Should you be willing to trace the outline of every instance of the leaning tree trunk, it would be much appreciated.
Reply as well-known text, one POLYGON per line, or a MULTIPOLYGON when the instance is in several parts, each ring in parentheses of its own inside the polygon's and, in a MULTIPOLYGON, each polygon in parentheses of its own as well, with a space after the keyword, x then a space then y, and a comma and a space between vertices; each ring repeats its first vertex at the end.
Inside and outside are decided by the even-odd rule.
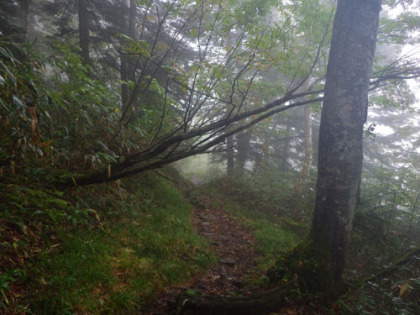
POLYGON ((289 256, 286 267, 294 269, 308 290, 322 292, 329 298, 335 298, 340 291, 349 240, 352 229, 358 185, 361 175, 363 154, 362 145, 363 126, 366 120, 368 88, 375 50, 381 0, 338 0, 328 65, 320 129, 318 172, 314 216, 311 231, 306 241, 299 246, 295 252, 289 256))

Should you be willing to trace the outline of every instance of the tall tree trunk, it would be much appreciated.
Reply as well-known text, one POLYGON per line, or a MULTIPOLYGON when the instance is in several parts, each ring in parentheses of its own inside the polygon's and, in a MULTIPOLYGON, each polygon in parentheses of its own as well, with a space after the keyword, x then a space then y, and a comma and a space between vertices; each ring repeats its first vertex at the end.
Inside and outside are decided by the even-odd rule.
POLYGON ((227 140, 227 175, 229 176, 233 176, 234 174, 234 143, 233 138, 232 136, 228 136, 226 142, 227 140))
POLYGON ((328 298, 335 298, 339 294, 346 260, 346 253, 352 229, 358 186, 361 175, 363 155, 362 142, 363 125, 366 120, 369 77, 371 72, 375 50, 381 0, 338 0, 328 64, 320 129, 318 172, 314 217, 311 230, 306 240, 286 260, 286 267, 293 270, 311 291, 324 292, 328 298))
POLYGON ((292 126, 291 119, 290 117, 287 117, 286 126, 286 132, 282 153, 281 166, 281 170, 285 172, 288 170, 288 163, 290 152, 290 147, 291 139, 290 135, 292 126))
MULTIPOLYGON (((123 82, 121 85, 121 101, 123 108, 123 112, 126 113, 130 102, 130 93, 127 81, 134 81, 135 69, 135 65, 131 64, 129 56, 125 53, 125 47, 127 43, 125 39, 121 39, 120 42, 121 49, 120 56, 120 77, 123 82)), ((120 33, 125 35, 135 40, 136 34, 136 19, 137 9, 136 0, 121 0, 120 25, 120 33)))
POLYGON ((249 128, 238 135, 237 145, 236 166, 236 172, 238 176, 243 176, 245 172, 246 163, 250 146, 250 141, 252 136, 252 132, 249 128))
POLYGON ((314 244, 319 250, 327 248, 325 260, 329 263, 324 267, 328 270, 329 277, 326 289, 332 294, 337 293, 340 286, 345 265, 346 253, 352 229, 358 185, 361 177, 363 155, 362 140, 363 128, 367 115, 367 105, 369 78, 371 72, 375 50, 381 0, 339 0, 335 18, 326 79, 324 101, 321 118, 319 148, 318 172, 314 218, 310 236, 314 244))
MULTIPOLYGON (((312 112, 311 107, 308 105, 303 107, 304 124, 303 141, 303 147, 304 155, 302 167, 299 177, 294 189, 298 193, 300 193, 304 186, 305 180, 309 177, 312 163, 313 146, 312 141, 312 123, 311 116, 312 112)), ((303 91, 307 91, 310 86, 310 82, 309 77, 303 85, 302 88, 303 91)))
POLYGON ((135 39, 136 21, 137 6, 136 5, 137 0, 130 0, 129 17, 128 31, 128 35, 132 38, 135 39))
POLYGON ((24 35, 23 39, 25 43, 27 43, 29 38, 29 33, 31 25, 31 0, 23 0, 21 3, 22 8, 24 12, 24 35))
POLYGON ((88 4, 88 0, 78 0, 78 10, 79 32, 79 43, 81 50, 81 55, 82 61, 84 65, 89 65, 90 61, 89 54, 89 23, 88 4))
MULTIPOLYGON (((129 78, 128 71, 128 60, 127 56, 125 52, 125 40, 121 38, 120 43, 120 78, 122 82, 121 87, 121 101, 124 114, 129 102, 129 95, 128 86, 126 82, 129 78)), ((129 6, 129 0, 121 0, 120 23, 120 33, 128 36, 129 30, 129 15, 130 11, 129 6)))
POLYGON ((304 154, 302 168, 300 172, 299 176, 294 186, 293 190, 295 194, 301 194, 303 189, 305 185, 305 180, 309 177, 312 163, 313 146, 312 143, 312 134, 311 107, 306 105, 303 109, 304 119, 304 125, 303 146, 304 154))
POLYGON ((310 175, 310 171, 312 163, 313 146, 312 139, 312 123, 311 116, 312 112, 311 107, 308 105, 304 107, 304 124, 305 122, 304 129, 304 158, 303 165, 301 173, 301 177, 304 178, 308 177, 310 175))
MULTIPOLYGON (((134 40, 138 39, 137 38, 136 29, 137 4, 137 0, 130 0, 129 14, 128 27, 128 36, 134 40)), ((132 57, 127 59, 127 72, 128 78, 129 80, 134 82, 135 80, 135 72, 137 67, 136 62, 137 56, 136 58, 132 57)))

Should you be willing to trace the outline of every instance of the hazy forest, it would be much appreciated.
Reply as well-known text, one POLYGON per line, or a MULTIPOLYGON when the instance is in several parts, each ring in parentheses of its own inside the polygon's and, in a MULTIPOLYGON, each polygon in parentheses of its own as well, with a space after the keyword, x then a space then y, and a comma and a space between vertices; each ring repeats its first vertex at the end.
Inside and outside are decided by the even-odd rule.
POLYGON ((302 314, 420 314, 420 0, 1 0, 0 13, 0 314, 302 314))

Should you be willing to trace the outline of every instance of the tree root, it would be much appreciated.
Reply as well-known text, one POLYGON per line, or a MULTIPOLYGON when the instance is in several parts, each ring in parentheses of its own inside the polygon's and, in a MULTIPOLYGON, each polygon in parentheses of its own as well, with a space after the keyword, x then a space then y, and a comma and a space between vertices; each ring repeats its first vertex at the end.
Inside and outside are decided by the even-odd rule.
POLYGON ((177 315, 181 314, 186 315, 191 314, 204 314, 208 315, 215 314, 219 315, 228 314, 239 314, 243 315, 262 314, 268 314, 275 311, 285 302, 285 298, 293 286, 296 281, 291 281, 283 286, 275 288, 265 292, 249 296, 241 297, 231 297, 209 296, 185 294, 182 295, 177 298, 177 308, 176 313, 177 315))

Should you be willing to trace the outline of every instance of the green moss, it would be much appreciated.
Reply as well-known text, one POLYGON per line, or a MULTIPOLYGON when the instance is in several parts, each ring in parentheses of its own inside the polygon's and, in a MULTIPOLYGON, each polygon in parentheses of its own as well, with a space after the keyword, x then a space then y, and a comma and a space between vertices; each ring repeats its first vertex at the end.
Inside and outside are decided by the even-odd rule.
POLYGON ((99 185, 81 189, 76 194, 75 205, 91 208, 95 218, 92 223, 74 226, 56 225, 57 232, 53 243, 47 244, 31 262, 29 276, 23 284, 27 289, 28 294, 23 302, 33 313, 42 314, 90 313, 91 314, 124 312, 133 313, 141 313, 149 302, 165 287, 184 282, 205 271, 213 262, 214 258, 208 243, 200 237, 196 235, 190 223, 191 207, 178 190, 165 180, 152 174, 146 174, 137 178, 123 181, 118 184, 99 185))

